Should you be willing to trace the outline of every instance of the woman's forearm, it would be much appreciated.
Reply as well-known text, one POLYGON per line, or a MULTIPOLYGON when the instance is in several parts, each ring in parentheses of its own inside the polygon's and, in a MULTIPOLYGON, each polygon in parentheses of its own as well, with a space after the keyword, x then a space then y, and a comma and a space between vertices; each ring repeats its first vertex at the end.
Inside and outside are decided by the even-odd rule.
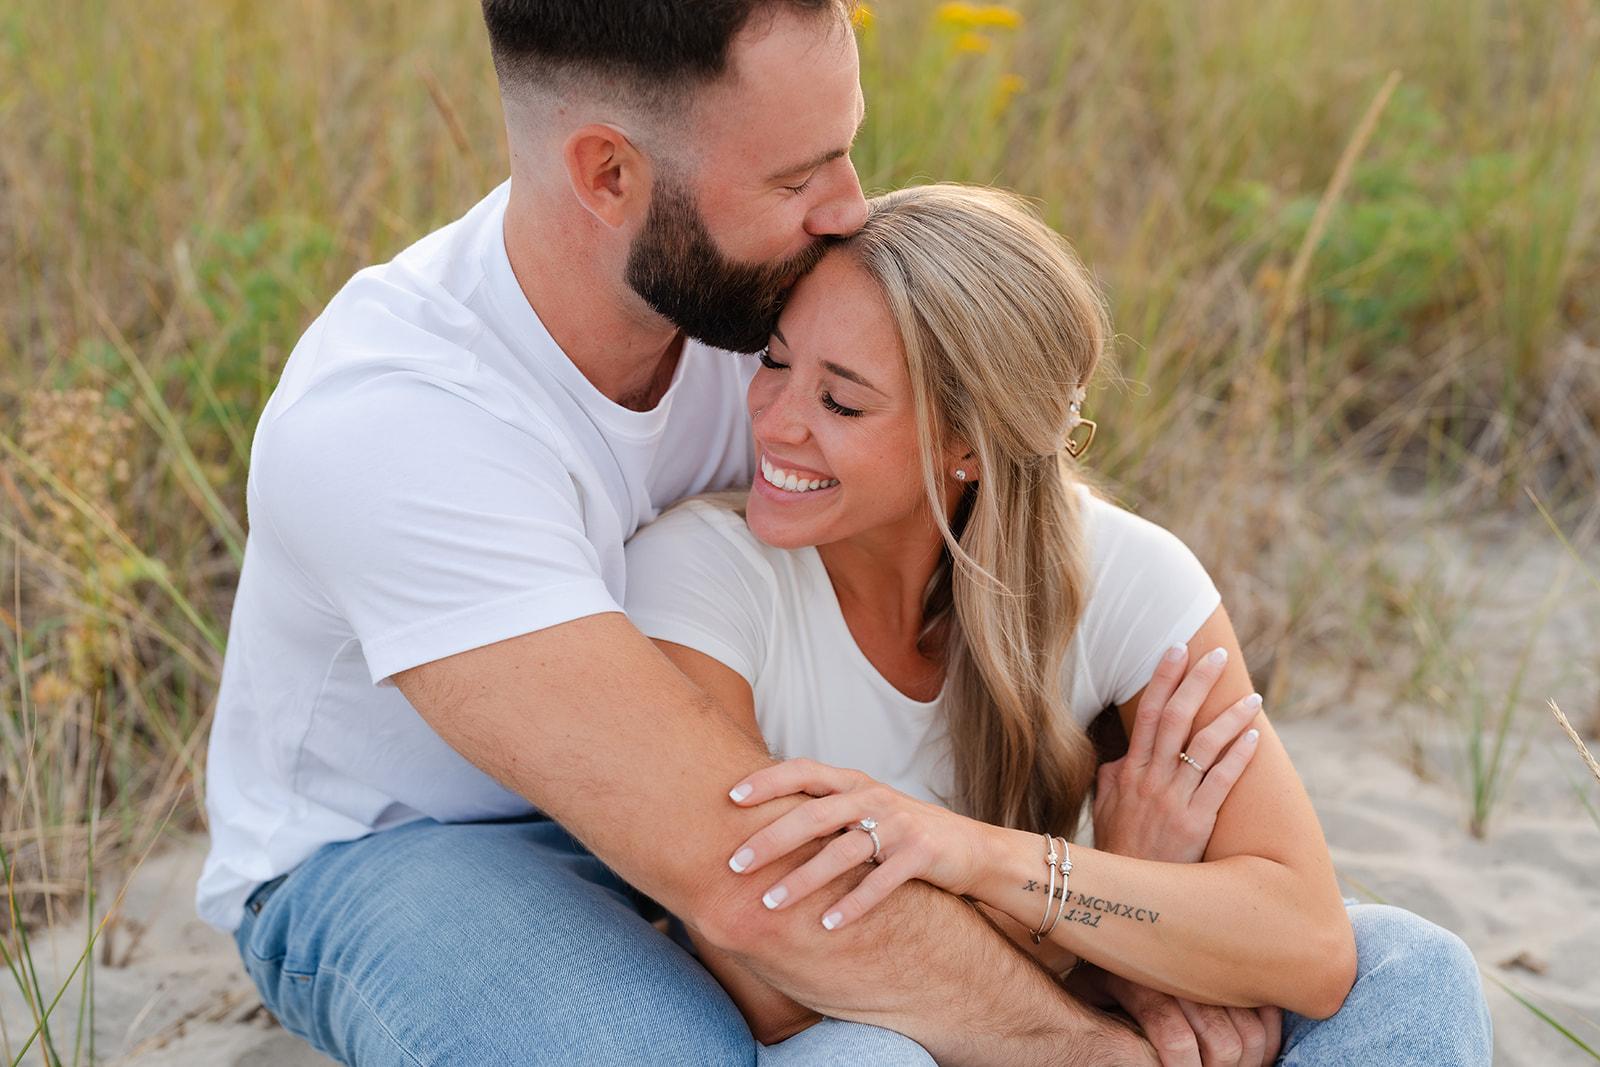
MULTIPOLYGON (((1048 918, 1056 925, 1050 940, 1100 967, 1150 987, 1192 1000, 1238 1006, 1276 1005, 1314 1018, 1336 1012, 1349 985, 1342 955, 1354 953, 1350 932, 1335 886, 1321 886, 1320 872, 1309 876, 1266 858, 1244 855, 1198 864, 1155 863, 1072 845, 1065 896, 1058 876, 1048 918)), ((1045 919, 1051 881, 1043 835, 991 827, 985 873, 968 893, 1036 931, 1045 919)))

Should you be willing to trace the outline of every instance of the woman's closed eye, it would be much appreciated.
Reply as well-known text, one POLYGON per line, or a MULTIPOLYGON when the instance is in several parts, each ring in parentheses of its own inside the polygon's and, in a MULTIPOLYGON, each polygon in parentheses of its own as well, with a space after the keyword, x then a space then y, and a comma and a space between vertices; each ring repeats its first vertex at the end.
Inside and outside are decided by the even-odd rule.
POLYGON ((825 392, 822 396, 822 404, 828 410, 842 416, 852 418, 861 416, 864 412, 860 409, 849 408, 837 402, 830 393, 825 392))
MULTIPOLYGON (((849 407, 838 402, 830 392, 824 392, 821 396, 820 400, 825 409, 840 416, 854 418, 864 414, 863 410, 849 407)), ((772 356, 770 349, 764 349, 757 354, 763 368, 771 370, 788 370, 788 364, 781 363, 772 356)))

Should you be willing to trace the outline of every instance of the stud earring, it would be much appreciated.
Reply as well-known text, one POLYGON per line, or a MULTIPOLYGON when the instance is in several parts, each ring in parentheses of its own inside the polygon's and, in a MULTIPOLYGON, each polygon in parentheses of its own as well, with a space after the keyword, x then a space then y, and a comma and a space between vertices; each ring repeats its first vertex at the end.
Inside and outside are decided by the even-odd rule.
POLYGON ((957 480, 966 481, 968 476, 966 471, 962 469, 957 469, 955 472, 955 476, 957 480))

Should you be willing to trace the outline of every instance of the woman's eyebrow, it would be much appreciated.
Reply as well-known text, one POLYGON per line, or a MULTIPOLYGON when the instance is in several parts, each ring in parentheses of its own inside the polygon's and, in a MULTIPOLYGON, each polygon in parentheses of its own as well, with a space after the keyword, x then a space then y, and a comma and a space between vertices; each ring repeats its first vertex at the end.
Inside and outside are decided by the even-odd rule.
MULTIPOLYGON (((862 375, 846 367, 823 359, 819 364, 828 372, 869 389, 882 395, 887 395, 862 375)), ((778 328, 774 327, 771 335, 786 348, 790 347, 786 339, 778 328)))
POLYGON ((835 375, 855 383, 880 394, 886 395, 868 380, 857 372, 824 359, 821 364, 826 370, 835 375))

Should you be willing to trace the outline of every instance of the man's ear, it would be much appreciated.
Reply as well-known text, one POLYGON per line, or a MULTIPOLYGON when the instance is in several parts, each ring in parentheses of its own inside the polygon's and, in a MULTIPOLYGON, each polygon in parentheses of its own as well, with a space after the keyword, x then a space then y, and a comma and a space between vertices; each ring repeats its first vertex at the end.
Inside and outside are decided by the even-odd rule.
POLYGON ((623 226, 642 196, 648 198, 650 186, 650 169, 644 157, 620 129, 605 123, 593 123, 573 131, 564 144, 563 159, 573 191, 585 208, 608 227, 617 228, 623 226))

